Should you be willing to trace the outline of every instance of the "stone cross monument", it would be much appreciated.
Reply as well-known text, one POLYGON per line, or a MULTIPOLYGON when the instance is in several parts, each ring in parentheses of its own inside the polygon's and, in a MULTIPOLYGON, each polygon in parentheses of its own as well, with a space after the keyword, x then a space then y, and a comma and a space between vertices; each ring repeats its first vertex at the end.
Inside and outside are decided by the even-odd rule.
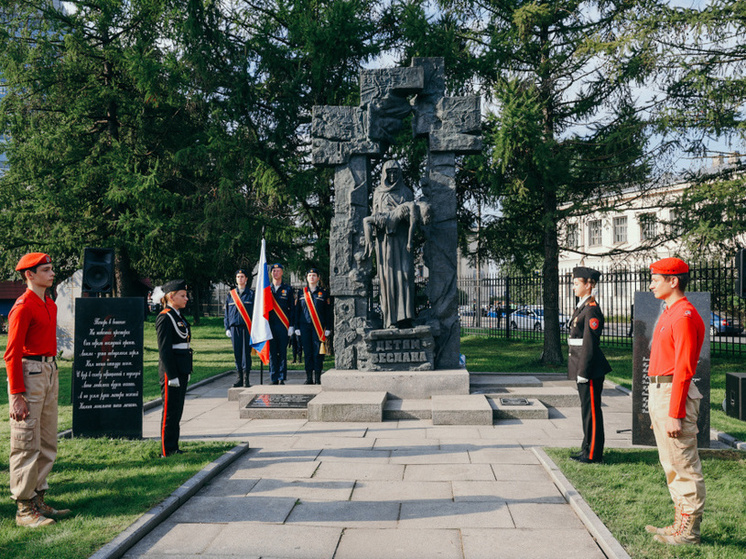
POLYGON ((443 58, 414 58, 411 67, 361 71, 361 98, 359 106, 316 106, 313 110, 312 133, 314 165, 334 167, 335 205, 330 237, 331 251, 330 290, 335 299, 335 366, 342 370, 417 370, 458 368, 460 326, 457 311, 457 242, 455 174, 456 154, 478 153, 481 149, 480 126, 480 101, 478 97, 446 97, 443 58), (426 232, 424 256, 429 272, 427 292, 430 307, 413 319, 393 320, 377 331, 368 313, 368 302, 372 284, 371 237, 366 247, 366 228, 372 235, 384 235, 381 231, 371 233, 386 220, 372 213, 368 200, 373 188, 370 160, 384 158, 404 120, 413 113, 413 136, 428 138, 427 171, 421 182, 423 199, 418 202, 401 197, 399 204, 408 208, 410 229, 417 215, 426 214, 420 221, 426 232))

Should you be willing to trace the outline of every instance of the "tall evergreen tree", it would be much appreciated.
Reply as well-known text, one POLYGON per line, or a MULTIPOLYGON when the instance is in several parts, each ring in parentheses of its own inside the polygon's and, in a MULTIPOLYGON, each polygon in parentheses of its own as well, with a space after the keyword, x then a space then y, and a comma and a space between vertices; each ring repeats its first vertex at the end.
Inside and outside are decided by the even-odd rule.
MULTIPOLYGON (((629 0, 596 1, 538 0, 442 0, 434 3, 439 9, 426 14, 426 32, 408 33, 411 54, 435 49, 427 37, 454 37, 448 44, 456 47, 458 82, 474 84, 493 105, 485 132, 491 193, 500 200, 501 215, 483 232, 491 242, 492 256, 515 263, 531 263, 538 255, 543 263, 545 318, 546 330, 543 361, 556 364, 562 361, 558 315, 559 280, 558 261, 562 237, 560 227, 565 217, 587 211, 589 203, 643 181, 648 169, 645 159, 645 124, 638 116, 630 86, 646 69, 637 62, 635 53, 623 53, 626 13, 645 7, 629 0)), ((398 3, 409 14, 416 3, 405 1, 398 3)))

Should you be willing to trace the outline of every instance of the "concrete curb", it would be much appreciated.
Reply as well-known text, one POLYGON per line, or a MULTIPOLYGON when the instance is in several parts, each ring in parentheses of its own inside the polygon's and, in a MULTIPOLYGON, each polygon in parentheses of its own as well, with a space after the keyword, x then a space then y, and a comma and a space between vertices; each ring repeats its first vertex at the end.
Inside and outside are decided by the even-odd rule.
MULTIPOLYGON (((711 428, 710 431, 711 435, 711 439, 713 438, 737 450, 746 451, 746 442, 741 441, 726 433, 711 428)), ((628 389, 619 385, 614 385, 615 389, 629 395, 633 393, 628 389)))
POLYGON ((606 556, 610 559, 632 559, 601 521, 553 461, 542 448, 533 446, 532 450, 568 503, 573 509, 606 556))
POLYGON ((249 450, 249 443, 244 443, 235 447, 208 465, 178 488, 162 502, 148 511, 111 541, 94 553, 89 559, 118 559, 173 513, 218 474, 249 450))

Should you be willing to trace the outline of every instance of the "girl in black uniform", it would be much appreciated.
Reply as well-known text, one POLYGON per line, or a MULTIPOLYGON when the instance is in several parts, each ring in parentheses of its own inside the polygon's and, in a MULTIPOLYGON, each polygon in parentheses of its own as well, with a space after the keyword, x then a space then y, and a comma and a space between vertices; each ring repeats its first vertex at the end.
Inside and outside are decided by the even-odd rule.
POLYGON ((603 453, 605 441, 601 399, 605 375, 612 370, 599 346, 604 324, 604 316, 592 293, 601 275, 597 270, 585 267, 575 267, 573 271, 573 292, 580 300, 571 318, 568 340, 569 349, 568 370, 568 378, 576 380, 580 399, 584 436, 580 454, 570 457, 580 463, 599 463, 603 461, 603 453))
POLYGON ((190 326, 181 313, 188 301, 185 280, 174 280, 163 285, 164 296, 162 300, 163 311, 158 315, 155 325, 159 352, 159 372, 163 406, 161 425, 161 437, 162 441, 161 456, 164 457, 184 452, 179 449, 178 443, 180 428, 179 424, 182 416, 187 386, 192 372, 192 352, 189 344, 191 335, 190 326))
POLYGON ((295 333, 301 336, 305 358, 306 384, 321 384, 321 378, 325 353, 321 353, 321 345, 331 333, 332 314, 331 309, 330 295, 328 291, 320 286, 318 269, 312 267, 307 273, 307 286, 299 292, 298 303, 295 308, 295 321, 296 329, 295 333), (315 313, 309 309, 307 298, 311 300, 315 313))

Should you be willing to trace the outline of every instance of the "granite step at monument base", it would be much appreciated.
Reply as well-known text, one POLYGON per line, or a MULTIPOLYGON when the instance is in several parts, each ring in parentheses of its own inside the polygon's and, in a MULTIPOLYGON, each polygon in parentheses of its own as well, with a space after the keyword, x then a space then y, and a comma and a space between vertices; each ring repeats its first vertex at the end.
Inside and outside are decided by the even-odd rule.
POLYGON ((566 374, 523 375, 505 374, 471 374, 470 389, 472 394, 483 394, 489 398, 517 398, 536 399, 546 406, 553 407, 580 407, 580 402, 575 381, 566 379, 566 374))
MULTIPOLYGON (((452 409, 450 423, 445 422, 445 414, 433 418, 434 405, 432 399, 405 399, 389 398, 384 407, 384 420, 419 419, 429 420, 433 419, 433 424, 449 424, 460 425, 483 424, 488 425, 499 419, 549 419, 549 409, 540 401, 533 398, 520 398, 526 400, 526 405, 500 404, 500 395, 471 395, 479 398, 472 400, 473 405, 469 406, 470 412, 462 402, 461 409, 452 409)), ((452 404, 458 401, 451 398, 452 404)))

